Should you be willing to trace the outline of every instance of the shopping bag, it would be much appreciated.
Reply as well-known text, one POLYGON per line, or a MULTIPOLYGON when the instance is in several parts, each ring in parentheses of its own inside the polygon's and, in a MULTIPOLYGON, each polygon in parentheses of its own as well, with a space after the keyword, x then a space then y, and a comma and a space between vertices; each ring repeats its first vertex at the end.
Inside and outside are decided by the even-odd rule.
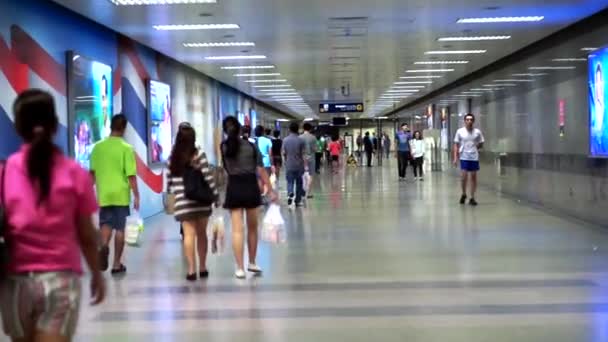
POLYGON ((144 224, 142 219, 138 212, 135 213, 128 217, 127 220, 125 230, 125 239, 126 243, 130 246, 137 247, 141 246, 141 241, 144 229, 144 224))
POLYGON ((273 189, 277 189, 276 188, 277 177, 275 172, 272 172, 269 178, 270 182, 271 185, 273 189))
POLYGON ((311 179, 309 171, 306 171, 303 176, 303 188, 304 192, 308 192, 310 188, 311 179))
POLYGON ((224 218, 222 214, 217 211, 211 216, 211 250, 213 254, 222 254, 225 248, 225 229, 224 218))
POLYGON ((280 205, 272 203, 269 207, 267 211, 263 220, 263 224, 261 237, 263 241, 274 243, 282 243, 286 241, 285 223, 280 211, 280 205))

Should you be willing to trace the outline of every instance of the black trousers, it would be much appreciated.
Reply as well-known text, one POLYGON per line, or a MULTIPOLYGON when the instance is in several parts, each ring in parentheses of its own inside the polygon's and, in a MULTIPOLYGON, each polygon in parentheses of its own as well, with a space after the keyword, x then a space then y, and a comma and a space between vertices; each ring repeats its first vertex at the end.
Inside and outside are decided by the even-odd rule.
POLYGON ((370 167, 372 166, 372 162, 373 152, 370 150, 366 150, 365 153, 366 151, 367 162, 367 166, 370 167))
POLYGON ((399 151, 398 154, 398 170, 399 178, 405 178, 406 176, 406 172, 408 164, 410 157, 410 152, 405 151, 399 151))
POLYGON ((423 175, 423 167, 424 157, 413 158, 412 164, 414 175, 414 177, 422 177, 423 175))
POLYGON ((315 167, 316 168, 315 172, 318 173, 320 172, 320 170, 323 154, 322 152, 316 152, 315 157, 315 162, 316 160, 315 167))

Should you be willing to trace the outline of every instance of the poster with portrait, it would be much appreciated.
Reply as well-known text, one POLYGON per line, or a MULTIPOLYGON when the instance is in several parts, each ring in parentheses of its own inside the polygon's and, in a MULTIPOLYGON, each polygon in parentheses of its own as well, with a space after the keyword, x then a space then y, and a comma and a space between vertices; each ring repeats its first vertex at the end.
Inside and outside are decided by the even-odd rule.
POLYGON ((149 137, 148 142, 149 160, 149 164, 153 165, 158 164, 163 164, 167 162, 170 155, 172 144, 172 122, 171 99, 171 88, 168 84, 153 80, 149 80, 148 85, 148 116, 149 137))
POLYGON ((91 153, 95 143, 109 136, 113 110, 112 83, 112 67, 70 51, 67 54, 68 76, 68 123, 70 152, 77 162, 85 168, 89 170, 91 153))

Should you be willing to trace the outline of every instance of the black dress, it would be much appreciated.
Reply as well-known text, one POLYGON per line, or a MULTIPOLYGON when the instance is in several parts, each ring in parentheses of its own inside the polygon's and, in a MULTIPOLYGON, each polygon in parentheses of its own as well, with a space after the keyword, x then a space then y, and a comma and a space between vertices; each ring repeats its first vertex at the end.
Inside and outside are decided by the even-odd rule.
POLYGON ((229 210, 242 208, 247 209, 259 208, 262 204, 261 194, 257 179, 256 171, 257 167, 263 167, 262 160, 260 153, 256 146, 247 141, 242 141, 237 154, 234 158, 227 157, 225 151, 225 144, 222 144, 222 155, 224 167, 228 175, 227 189, 224 204, 224 208, 229 210))

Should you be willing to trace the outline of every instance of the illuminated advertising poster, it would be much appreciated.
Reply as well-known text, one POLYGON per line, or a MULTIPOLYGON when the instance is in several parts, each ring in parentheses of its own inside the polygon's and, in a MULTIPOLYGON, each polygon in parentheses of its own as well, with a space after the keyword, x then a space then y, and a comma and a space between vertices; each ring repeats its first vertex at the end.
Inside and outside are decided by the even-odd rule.
POLYGON ((73 156, 84 168, 89 169, 91 152, 95 143, 109 136, 111 120, 113 111, 112 106, 113 102, 112 93, 112 68, 105 64, 95 61, 69 51, 68 55, 69 109, 69 130, 71 134, 70 149, 73 156))
POLYGON ((170 154, 172 142, 171 87, 167 84, 158 81, 150 80, 148 84, 148 108, 149 116, 148 120, 149 130, 149 144, 148 148, 149 154, 149 164, 161 164, 167 162, 170 154))
POLYGON ((588 78, 589 82, 589 139, 590 155, 593 157, 608 157, 608 125, 606 111, 606 107, 605 84, 604 80, 606 71, 608 71, 608 49, 604 48, 595 52, 589 56, 589 74, 588 78))

